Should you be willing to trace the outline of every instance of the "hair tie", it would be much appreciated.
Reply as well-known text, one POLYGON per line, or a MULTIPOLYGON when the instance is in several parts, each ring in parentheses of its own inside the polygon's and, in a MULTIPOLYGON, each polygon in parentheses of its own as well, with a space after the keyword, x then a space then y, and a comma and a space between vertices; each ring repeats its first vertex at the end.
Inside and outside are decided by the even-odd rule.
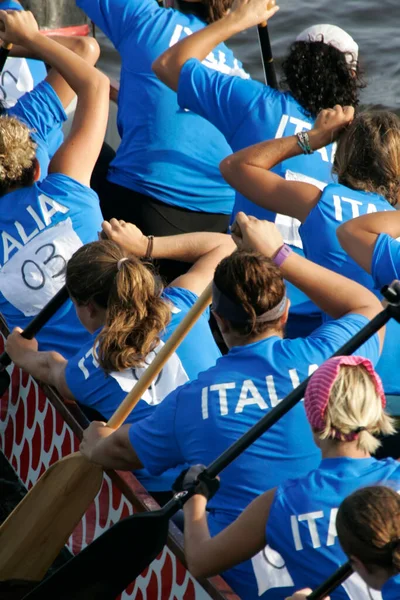
POLYGON ((117 263, 117 270, 120 271, 121 269, 121 267, 124 262, 129 260, 129 258, 128 257, 124 257, 120 259, 119 259, 117 263))

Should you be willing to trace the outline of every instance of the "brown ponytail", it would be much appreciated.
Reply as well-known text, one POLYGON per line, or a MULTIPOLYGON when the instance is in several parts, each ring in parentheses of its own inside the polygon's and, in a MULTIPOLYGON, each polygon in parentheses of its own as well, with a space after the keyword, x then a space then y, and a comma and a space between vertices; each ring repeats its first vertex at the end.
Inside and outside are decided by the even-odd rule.
POLYGON ((374 486, 359 489, 344 500, 341 504, 337 514, 336 525, 339 541, 345 553, 349 556, 355 556, 370 570, 379 567, 386 569, 391 573, 400 572, 400 495, 393 490, 383 486, 374 486))
POLYGON ((161 297, 163 289, 161 284, 153 275, 149 268, 133 255, 126 261, 122 249, 111 241, 98 241, 86 245, 77 250, 67 264, 66 282, 70 295, 78 304, 85 305, 91 301, 106 310, 106 322, 97 338, 98 345, 97 350, 99 364, 106 373, 143 366, 144 359, 159 343, 160 335, 170 321, 171 311, 168 305, 161 297))

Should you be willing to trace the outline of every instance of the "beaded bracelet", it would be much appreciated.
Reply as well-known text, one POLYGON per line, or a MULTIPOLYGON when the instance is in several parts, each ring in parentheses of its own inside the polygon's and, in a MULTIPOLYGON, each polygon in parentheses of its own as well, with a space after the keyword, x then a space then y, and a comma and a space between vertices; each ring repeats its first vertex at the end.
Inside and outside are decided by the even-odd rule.
POLYGON ((297 143, 300 147, 304 154, 309 154, 307 155, 314 153, 310 145, 309 135, 306 131, 302 131, 296 134, 296 135, 298 139, 297 143))

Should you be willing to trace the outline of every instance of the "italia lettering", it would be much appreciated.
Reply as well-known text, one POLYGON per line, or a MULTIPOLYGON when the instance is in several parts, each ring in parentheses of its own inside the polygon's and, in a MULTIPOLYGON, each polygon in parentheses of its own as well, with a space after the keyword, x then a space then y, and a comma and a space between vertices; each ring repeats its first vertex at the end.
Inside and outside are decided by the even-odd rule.
MULTIPOLYGON (((202 388, 201 395, 201 401, 202 419, 209 419, 210 401, 218 407, 220 416, 226 416, 231 412, 239 414, 245 411, 248 406, 256 406, 261 410, 266 410, 271 407, 274 407, 281 402, 283 398, 279 398, 277 393, 274 379, 271 374, 265 377, 266 397, 264 397, 253 381, 249 379, 244 380, 242 383, 228 382, 221 383, 202 388)), ((289 369, 288 375, 294 388, 298 386, 300 382, 299 374, 296 369, 289 369)), ((311 364, 308 369, 308 375, 311 375, 319 366, 315 364, 311 364)))
MULTIPOLYGON (((309 122, 284 114, 282 116, 275 135, 275 139, 286 137, 292 135, 296 135, 302 131, 310 130, 312 126, 309 122), (294 124, 294 128, 292 127, 294 124)), ((331 156, 329 158, 326 146, 315 151, 320 153, 321 157, 324 162, 333 163, 336 151, 336 142, 332 146, 331 156)))
POLYGON ((85 365, 85 361, 90 358, 94 367, 97 369, 99 367, 99 363, 96 358, 95 355, 94 347, 91 347, 81 359, 79 360, 78 365, 79 368, 82 372, 84 376, 85 380, 89 378, 90 373, 88 369, 85 365))
POLYGON ((350 216, 344 219, 352 218, 356 218, 363 214, 369 214, 377 211, 376 205, 372 203, 365 204, 360 201, 336 195, 333 195, 333 201, 335 213, 335 220, 339 222, 344 222, 343 213, 350 205, 351 211, 351 217, 350 216))
POLYGON ((24 225, 18 221, 14 222, 15 231, 11 233, 4 231, 1 234, 3 253, 3 264, 7 263, 14 252, 19 250, 36 236, 41 231, 51 224, 53 216, 60 213, 64 214, 68 213, 70 209, 56 201, 42 194, 38 199, 40 207, 40 217, 32 206, 25 207, 26 212, 29 216, 24 225))
MULTIPOLYGON (((335 544, 337 536, 336 527, 336 516, 339 508, 332 508, 326 516, 322 510, 296 515, 291 515, 290 520, 294 546, 297 551, 303 550, 305 545, 310 545, 310 541, 313 548, 319 548, 323 545, 327 546, 331 546, 335 544), (321 519, 329 518, 328 529, 323 538, 321 528, 321 519), (299 523, 305 523, 307 534, 302 527, 303 535, 303 539, 301 538, 299 523), (320 532, 317 526, 320 525, 320 532)), ((323 528, 326 532, 326 527, 323 528)))

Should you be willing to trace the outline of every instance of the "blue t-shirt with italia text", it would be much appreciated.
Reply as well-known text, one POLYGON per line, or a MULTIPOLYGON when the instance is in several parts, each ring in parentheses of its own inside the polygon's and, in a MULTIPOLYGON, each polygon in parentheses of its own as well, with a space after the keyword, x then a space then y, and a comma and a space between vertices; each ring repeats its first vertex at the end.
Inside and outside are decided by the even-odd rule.
MULTIPOLYGON (((190 331, 147 391, 128 417, 126 423, 133 423, 149 416, 168 394, 191 379, 195 379, 201 371, 213 366, 221 355, 213 339, 208 322, 209 312, 207 309, 190 331)), ((94 409, 100 413, 106 421, 110 418, 141 376, 145 368, 127 369, 121 372, 113 372, 106 374, 101 368, 97 359, 97 353, 93 342, 88 342, 68 363, 65 373, 67 385, 80 405, 94 409)), ((171 320, 157 348, 146 358, 145 365, 148 366, 196 301, 198 296, 186 289, 169 287, 164 290, 163 298, 170 303, 172 310, 171 320)), ((172 469, 157 477, 152 476, 144 469, 134 473, 149 491, 168 491, 182 469, 172 469)))
MULTIPOLYGON (((13 191, 0 198, 1 211, 0 222, 0 310, 11 330, 17 326, 24 328, 40 311, 65 283, 65 268, 68 260, 77 249, 84 244, 96 240, 101 227, 102 217, 97 194, 89 188, 62 174, 51 174, 39 184, 13 191)), ((37 335, 40 350, 55 350, 69 358, 92 337, 79 322, 72 302, 68 300, 40 331, 37 335)))
MULTIPOLYGON (((161 82, 152 71, 152 63, 157 57, 171 46, 192 33, 204 28, 206 24, 194 15, 184 14, 177 10, 161 8, 155 0, 77 0, 77 4, 108 36, 121 56, 122 62, 118 103, 117 123, 121 141, 116 158, 112 161, 108 176, 110 181, 133 190, 149 195, 165 203, 201 212, 231 214, 235 193, 222 178, 218 165, 231 151, 224 137, 216 128, 193 112, 185 111, 178 106, 176 94, 161 82)), ((209 69, 247 77, 233 54, 224 44, 219 44, 204 61, 209 69)))
MULTIPOLYGON (((219 359, 214 367, 200 374, 197 380, 186 384, 168 396, 149 417, 131 426, 129 434, 131 443, 143 465, 155 476, 179 464, 209 464, 245 433, 345 342, 368 322, 362 315, 349 315, 323 325, 308 338, 292 340, 275 336, 244 346, 233 347, 227 354, 219 359)), ((230 524, 252 500, 266 490, 281 484, 289 478, 305 475, 320 464, 320 452, 314 443, 303 405, 301 401, 220 473, 220 489, 208 504, 210 532, 213 536, 230 524)), ((242 580, 244 586, 254 588, 255 583, 251 560, 224 574, 228 582, 242 580)), ((367 357, 375 364, 379 355, 378 337, 374 336, 357 353, 367 357)))

